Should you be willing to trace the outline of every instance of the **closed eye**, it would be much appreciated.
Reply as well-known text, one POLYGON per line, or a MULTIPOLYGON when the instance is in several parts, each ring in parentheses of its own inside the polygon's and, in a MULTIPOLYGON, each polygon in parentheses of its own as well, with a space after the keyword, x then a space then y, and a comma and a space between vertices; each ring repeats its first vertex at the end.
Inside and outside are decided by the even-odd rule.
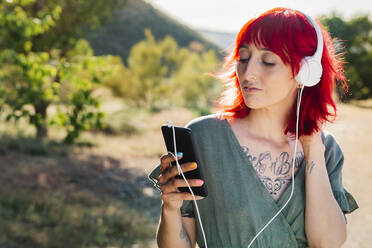
POLYGON ((264 62, 263 61, 264 65, 269 66, 274 66, 276 64, 272 63, 264 62))
MULTIPOLYGON (((249 62, 249 58, 247 59, 239 59, 239 62, 245 64, 249 62)), ((271 63, 263 61, 263 64, 266 66, 274 66, 275 64, 276 63, 271 63)))
POLYGON ((239 59, 239 62, 244 63, 244 64, 249 62, 249 58, 247 59, 239 59))

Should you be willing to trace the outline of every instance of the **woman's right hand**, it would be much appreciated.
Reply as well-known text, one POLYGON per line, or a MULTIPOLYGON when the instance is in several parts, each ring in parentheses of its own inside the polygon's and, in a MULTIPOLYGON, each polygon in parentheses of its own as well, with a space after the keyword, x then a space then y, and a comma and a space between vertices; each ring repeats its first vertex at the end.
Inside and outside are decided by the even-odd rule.
MULTIPOLYGON (((183 203, 183 200, 193 200, 192 194, 188 192, 182 192, 178 190, 178 187, 188 187, 184 179, 176 179, 175 177, 178 173, 177 166, 172 166, 171 162, 175 161, 175 158, 169 153, 162 155, 160 159, 161 163, 160 171, 161 173, 158 179, 160 186, 161 192, 162 190, 161 196, 163 203, 163 207, 172 210, 176 210, 180 209, 183 203)), ((197 168, 197 164, 195 163, 190 162, 186 163, 180 164, 182 171, 185 172, 193 170, 197 168)), ((204 182, 199 179, 187 179, 190 187, 201 186, 204 182)), ((195 199, 198 200, 203 199, 203 197, 195 195, 195 199)), ((182 155, 178 156, 178 160, 182 158, 182 155)))

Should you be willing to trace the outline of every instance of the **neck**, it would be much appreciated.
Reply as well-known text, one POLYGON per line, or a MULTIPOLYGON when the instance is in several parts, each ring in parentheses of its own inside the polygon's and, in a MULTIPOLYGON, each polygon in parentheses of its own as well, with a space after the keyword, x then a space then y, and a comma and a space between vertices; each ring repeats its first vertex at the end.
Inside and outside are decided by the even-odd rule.
POLYGON ((287 143, 290 135, 285 135, 284 132, 288 124, 289 116, 290 118, 293 102, 287 101, 287 103, 273 105, 266 108, 258 109, 251 109, 249 115, 243 119, 244 125, 249 126, 249 131, 250 135, 262 140, 274 142, 280 144, 287 143))

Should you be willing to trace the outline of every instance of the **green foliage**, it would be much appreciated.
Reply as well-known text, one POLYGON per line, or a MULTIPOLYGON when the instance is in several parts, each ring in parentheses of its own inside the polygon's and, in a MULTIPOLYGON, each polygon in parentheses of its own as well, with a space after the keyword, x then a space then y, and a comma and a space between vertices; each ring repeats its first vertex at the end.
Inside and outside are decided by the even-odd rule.
POLYGON ((172 99, 173 103, 193 109, 199 112, 203 112, 206 107, 215 106, 215 101, 220 92, 220 84, 212 77, 206 73, 214 70, 217 63, 216 58, 213 51, 211 50, 200 55, 193 53, 189 55, 180 68, 171 78, 172 92, 172 99))
POLYGON ((56 25, 56 21, 60 18, 61 10, 61 6, 54 6, 50 9, 45 9, 41 10, 36 13, 30 14, 30 9, 31 9, 38 4, 35 0, 16 0, 12 1, 6 1, 0 4, 0 48, 11 48, 17 52, 30 51, 32 47, 33 43, 30 39, 37 36, 42 35, 56 25))
POLYGON ((116 74, 106 80, 105 84, 113 89, 113 93, 124 98, 127 103, 132 106, 145 108, 149 110, 157 109, 160 105, 164 107, 170 104, 192 108, 199 108, 213 105, 213 101, 217 95, 219 90, 219 86, 215 79, 204 74, 216 68, 218 61, 213 50, 198 53, 190 51, 186 48, 180 48, 173 38, 169 36, 160 41, 155 40, 150 30, 146 30, 145 34, 146 39, 136 44, 131 50, 128 59, 128 67, 121 65, 116 74))
POLYGON ((99 3, 88 0, 82 1, 39 1, 31 0, 0 2, 0 99, 1 106, 7 106, 13 111, 7 115, 6 120, 19 120, 22 116, 27 118, 36 128, 38 138, 47 136, 47 125, 57 124, 66 127, 67 135, 65 139, 65 143, 73 143, 82 131, 92 128, 102 128, 102 120, 104 113, 99 111, 100 101, 93 96, 94 88, 113 70, 106 65, 111 56, 101 57, 94 56, 89 44, 84 40, 79 38, 88 24, 93 27, 104 21, 115 8, 122 5, 123 0, 111 0, 99 3), (49 118, 47 113, 48 107, 57 104, 57 113, 49 118))
MULTIPOLYGON (((340 16, 334 13, 329 17, 323 17, 322 22, 328 29, 332 37, 337 37, 343 42, 342 44, 346 49, 345 59, 348 63, 346 65, 346 75, 349 80, 349 84, 351 92, 350 99, 346 99, 344 100, 357 99, 366 99, 372 97, 372 72, 370 68, 372 65, 372 21, 370 20, 368 15, 363 15, 355 17, 348 21, 343 20, 340 16)), ((337 48, 341 46, 341 44, 337 44, 337 48)))
MULTIPOLYGON (((49 28, 45 30, 37 36, 32 36, 31 42, 32 42, 34 51, 45 51, 45 48, 54 48, 60 50, 63 55, 74 46, 76 42, 85 36, 87 28, 94 29, 101 26, 101 24, 110 20, 112 16, 112 11, 123 7, 127 0, 107 0, 103 1, 87 0, 74 1, 68 0, 57 0, 39 1, 31 0, 23 1, 19 0, 17 1, 12 1, 11 5, 20 6, 24 6, 27 14, 34 20, 35 15, 45 16, 46 17, 44 22, 51 23, 53 28, 49 28), (58 14, 58 18, 54 18, 55 14, 58 14), (53 17, 53 23, 51 20, 53 17)), ((44 21, 36 21, 42 23, 44 21)))
POLYGON ((50 124, 57 124, 66 128, 67 134, 64 142, 71 144, 76 140, 81 132, 92 128, 99 129, 103 128, 102 120, 105 116, 105 112, 95 111, 100 108, 101 103, 93 94, 96 85, 100 83, 105 77, 111 73, 112 69, 107 66, 107 61, 110 60, 110 56, 104 57, 98 57, 92 56, 93 53, 88 43, 84 40, 81 40, 77 43, 75 48, 68 52, 69 62, 62 60, 63 62, 59 68, 60 87, 61 86, 58 96, 60 101, 55 103, 62 105, 64 111, 61 111, 62 107, 58 106, 58 113, 51 117, 50 124))

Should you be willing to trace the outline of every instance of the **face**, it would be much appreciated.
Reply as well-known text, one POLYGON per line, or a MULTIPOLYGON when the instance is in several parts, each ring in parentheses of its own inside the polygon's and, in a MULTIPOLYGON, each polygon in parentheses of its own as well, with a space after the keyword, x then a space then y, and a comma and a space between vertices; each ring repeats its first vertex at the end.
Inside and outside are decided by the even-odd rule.
POLYGON ((239 54, 240 56, 236 66, 236 71, 240 86, 240 89, 244 98, 245 103, 247 107, 252 109, 269 108, 273 106, 292 106, 296 96, 297 82, 293 79, 290 65, 285 65, 279 56, 264 47, 257 47, 253 44, 244 44, 239 50, 239 54))

